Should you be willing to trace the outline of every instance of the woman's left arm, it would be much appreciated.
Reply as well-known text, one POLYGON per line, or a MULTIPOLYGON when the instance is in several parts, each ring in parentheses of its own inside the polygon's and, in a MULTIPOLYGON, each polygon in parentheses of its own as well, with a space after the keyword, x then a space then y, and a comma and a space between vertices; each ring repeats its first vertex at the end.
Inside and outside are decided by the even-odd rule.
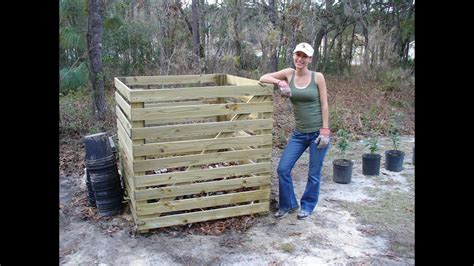
POLYGON ((328 102, 326 84, 325 79, 323 74, 317 71, 316 76, 316 81, 319 91, 320 101, 322 116, 323 124, 322 128, 329 129, 329 113, 328 102))

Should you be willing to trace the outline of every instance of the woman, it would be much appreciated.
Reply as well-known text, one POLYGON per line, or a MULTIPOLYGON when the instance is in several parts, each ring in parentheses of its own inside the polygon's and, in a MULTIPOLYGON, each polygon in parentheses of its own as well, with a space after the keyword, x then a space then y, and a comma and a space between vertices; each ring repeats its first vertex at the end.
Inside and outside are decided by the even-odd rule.
POLYGON ((299 43, 293 51, 293 62, 296 69, 290 68, 284 69, 277 72, 265 74, 260 78, 260 82, 275 84, 279 87, 282 96, 289 97, 292 103, 295 122, 295 128, 281 157, 277 170, 279 178, 279 209, 275 214, 275 218, 281 218, 297 210, 299 206, 294 192, 291 171, 301 154, 309 147, 310 156, 309 161, 308 179, 305 190, 300 202, 301 207, 297 219, 304 219, 310 216, 314 210, 318 201, 320 186, 320 179, 323 162, 330 145, 329 112, 325 80, 322 73, 310 71, 307 66, 312 60, 314 49, 307 43, 299 43))

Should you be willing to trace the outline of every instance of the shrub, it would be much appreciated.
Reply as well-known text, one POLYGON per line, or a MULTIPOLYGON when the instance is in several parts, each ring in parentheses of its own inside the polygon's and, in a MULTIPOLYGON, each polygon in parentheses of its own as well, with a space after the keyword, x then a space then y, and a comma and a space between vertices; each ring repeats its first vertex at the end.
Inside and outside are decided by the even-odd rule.
POLYGON ((379 144, 378 146, 379 140, 378 135, 374 134, 372 134, 372 136, 367 139, 366 142, 365 146, 369 149, 370 153, 373 154, 377 151, 379 150, 379 144))
POLYGON ((342 158, 346 157, 345 156, 345 154, 349 146, 349 134, 346 130, 342 129, 341 128, 338 132, 337 130, 337 147, 340 153, 342 158))
POLYGON ((388 134, 391 140, 392 144, 394 150, 398 150, 400 142, 400 123, 402 119, 402 114, 400 113, 396 113, 392 116, 388 134))

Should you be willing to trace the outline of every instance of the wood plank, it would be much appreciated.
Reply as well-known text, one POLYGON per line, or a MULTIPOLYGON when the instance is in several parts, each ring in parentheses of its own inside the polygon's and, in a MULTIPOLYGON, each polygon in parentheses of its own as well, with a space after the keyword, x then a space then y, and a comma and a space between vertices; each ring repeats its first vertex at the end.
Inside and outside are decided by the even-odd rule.
POLYGON ((147 103, 145 104, 145 108, 162 107, 172 106, 173 107, 179 106, 196 105, 206 104, 207 103, 201 100, 191 100, 189 101, 177 101, 169 102, 151 103, 147 103))
POLYGON ((215 168, 201 169, 179 172, 175 172, 158 174, 141 176, 136 178, 136 183, 135 184, 137 188, 143 187, 161 185, 165 185, 186 182, 190 182, 210 180, 218 178, 233 176, 248 175, 258 173, 272 173, 271 162, 264 162, 262 163, 248 164, 215 168))
POLYGON ((237 216, 247 215, 256 213, 269 212, 269 207, 268 203, 258 203, 256 204, 251 204, 232 207, 211 210, 182 214, 161 217, 155 218, 141 218, 139 221, 145 223, 137 226, 138 231, 161 227, 184 224, 192 223, 225 218, 237 216))
POLYGON ((154 138, 175 137, 193 136, 223 132, 233 132, 238 130, 255 129, 271 129, 273 126, 273 119, 259 119, 257 120, 229 121, 225 122, 214 122, 194 124, 161 126, 156 127, 138 128, 132 128, 132 139, 154 138))
POLYGON ((116 114, 118 119, 118 123, 120 123, 123 127, 123 128, 129 137, 130 139, 131 137, 131 129, 132 127, 130 122, 120 108, 121 107, 116 106, 116 114))
POLYGON ((177 200, 166 202, 158 202, 135 207, 139 216, 176 211, 188 210, 200 208, 214 207, 226 205, 259 200, 263 200, 270 196, 270 189, 263 190, 249 191, 209 196, 196 198, 177 200))
POLYGON ((215 116, 213 117, 200 118, 190 119, 167 119, 149 120, 145 120, 145 123, 146 127, 153 126, 164 126, 172 124, 174 125, 179 124, 192 124, 199 123, 216 122, 217 120, 215 116))
POLYGON ((199 75, 177 75, 155 76, 131 76, 122 78, 126 84, 130 86, 143 85, 151 85, 174 84, 199 83, 204 83, 215 82, 219 74, 203 74, 199 75))
POLYGON ((146 142, 147 144, 152 143, 173 142, 176 141, 182 141, 200 139, 209 139, 214 137, 216 135, 214 134, 208 134, 206 135, 201 135, 181 136, 166 137, 154 138, 146 138, 146 142))
POLYGON ((132 204, 134 209, 136 209, 136 202, 134 192, 135 191, 133 185, 133 178, 128 176, 125 179, 124 177, 125 189, 127 191, 127 195, 129 196, 131 204, 132 204))
POLYGON ((122 78, 115 77, 114 79, 114 83, 115 87, 126 100, 130 101, 130 88, 127 86, 120 80, 122 78))
POLYGON ((257 80, 241 77, 227 74, 226 77, 227 82, 228 84, 239 85, 258 85, 259 83, 259 81, 257 80))
POLYGON ((126 131, 118 119, 117 120, 117 134, 121 141, 123 141, 123 145, 129 157, 129 158, 133 158, 133 148, 132 150, 133 144, 130 138, 127 134, 126 131))
POLYGON ((189 88, 161 89, 148 89, 150 90, 137 89, 131 90, 131 102, 149 102, 165 100, 183 100, 191 98, 194 99, 198 96, 202 99, 210 98, 223 97, 249 96, 254 95, 273 95, 273 89, 256 84, 254 85, 249 85, 235 86, 237 85, 221 86, 195 87, 189 88))
POLYGON ((132 110, 132 121, 146 120, 151 119, 177 119, 210 117, 218 115, 231 115, 264 112, 273 112, 273 102, 259 102, 257 103, 242 103, 210 104, 186 106, 166 107, 160 107, 137 109, 132 110))
POLYGON ((130 106, 116 90, 115 95, 115 99, 117 104, 130 121, 131 121, 131 104, 130 106))
POLYGON ((265 176, 260 176, 228 179, 217 181, 213 181, 189 184, 146 189, 144 190, 139 190, 135 191, 135 196, 137 200, 156 199, 173 197, 196 194, 238 189, 241 188, 248 188, 271 184, 271 178, 270 174, 265 176))
POLYGON ((121 125, 117 125, 118 129, 117 133, 119 142, 119 147, 123 149, 124 155, 125 156, 127 156, 122 159, 127 161, 126 162, 127 166, 128 167, 131 175, 133 176, 133 164, 132 162, 133 156, 131 148, 131 141, 126 135, 123 131, 123 127, 121 125))
POLYGON ((266 148, 262 149, 254 149, 213 153, 205 154, 191 155, 156 159, 142 160, 140 161, 134 160, 133 165, 133 169, 137 172, 157 169, 179 167, 193 165, 199 165, 211 163, 223 162, 227 162, 236 160, 251 159, 261 159, 271 157, 271 148, 266 148))
POLYGON ((154 155, 177 154, 181 153, 205 150, 225 149, 230 148, 245 148, 249 146, 272 145, 272 136, 270 131, 270 134, 255 136, 233 137, 228 138, 192 140, 161 143, 157 143, 136 145, 133 146, 133 154, 137 155, 154 155))
MULTIPOLYGON (((123 177, 125 189, 129 198, 130 205, 133 210, 133 212, 135 212, 136 208, 136 204, 134 190, 135 192, 133 181, 133 175, 127 167, 125 162, 123 161, 128 159, 124 153, 124 151, 120 145, 119 148, 119 154, 122 161, 122 169, 124 170, 123 177)), ((136 222, 136 213, 132 214, 135 215, 134 219, 136 222)))
MULTIPOLYGON (((146 175, 144 171, 137 170, 133 164, 133 178, 135 183, 136 176, 141 176, 146 175)), ((133 121, 132 119, 132 128, 141 128, 145 126, 145 125, 144 121, 133 121)), ((132 145, 135 144, 144 144, 146 139, 142 138, 133 138, 133 131, 132 134, 132 145)), ((131 103, 131 106, 132 110, 135 109, 140 109, 144 107, 144 103, 142 102, 138 102, 136 103, 131 103)), ((132 164, 145 160, 147 158, 144 156, 137 156, 133 155, 133 159, 132 164)), ((140 201, 137 201, 136 204, 140 204, 140 201)), ((135 193, 136 195, 136 190, 135 193)))

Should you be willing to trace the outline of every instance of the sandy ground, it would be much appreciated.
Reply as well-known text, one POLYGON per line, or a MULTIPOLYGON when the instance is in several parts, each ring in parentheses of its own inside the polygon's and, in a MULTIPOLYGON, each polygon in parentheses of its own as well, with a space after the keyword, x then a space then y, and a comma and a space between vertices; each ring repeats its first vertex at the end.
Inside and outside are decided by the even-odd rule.
MULTIPOLYGON (((338 184, 332 181, 332 160, 338 157, 336 148, 332 147, 324 163, 319 203, 313 215, 308 219, 300 221, 296 219, 296 212, 278 221, 270 214, 258 216, 250 228, 242 232, 227 230, 219 235, 191 234, 177 231, 169 233, 158 232, 142 235, 134 233, 132 218, 128 210, 122 214, 111 218, 83 219, 78 207, 73 202, 80 193, 85 193, 85 186, 80 177, 60 177, 60 265, 262 265, 414 265, 414 174, 414 166, 412 162, 412 153, 415 139, 411 136, 402 136, 401 150, 405 151, 404 170, 397 173, 385 170, 383 155, 380 175, 376 177, 363 176, 361 154, 367 152, 360 140, 352 143, 347 156, 355 161, 351 184, 338 184), (384 226, 383 221, 371 223, 364 222, 349 206, 375 206, 384 196, 395 191, 408 199, 413 212, 403 212, 400 207, 387 210, 397 217, 403 217, 405 230, 392 230, 394 225, 384 226), (404 248, 401 252, 393 239, 404 239, 404 248)), ((293 171, 294 186, 298 197, 302 196, 307 176, 307 165, 309 153, 305 152, 296 165, 293 171)), ((275 149, 273 153, 273 163, 274 173, 272 181, 271 210, 275 211, 278 194, 276 170, 281 150, 275 149)), ((392 148, 388 139, 381 139, 381 151, 392 148)))

